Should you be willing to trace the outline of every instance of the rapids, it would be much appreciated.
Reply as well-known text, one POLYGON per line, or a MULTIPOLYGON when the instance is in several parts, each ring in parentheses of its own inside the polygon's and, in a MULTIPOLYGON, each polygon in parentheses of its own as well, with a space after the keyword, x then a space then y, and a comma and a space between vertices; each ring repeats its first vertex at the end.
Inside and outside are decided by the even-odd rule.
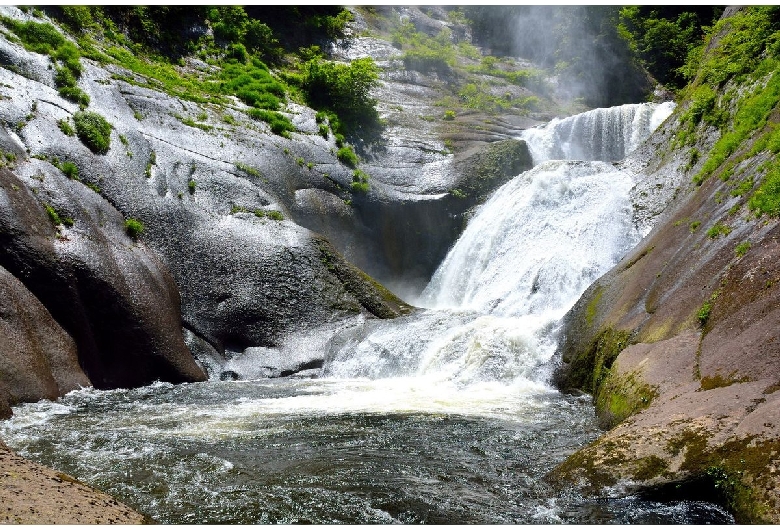
POLYGON ((524 133, 538 166, 506 183, 478 210, 415 304, 423 309, 390 322, 357 317, 290 340, 278 348, 256 348, 227 366, 245 380, 220 382, 218 370, 209 382, 176 386, 162 383, 135 390, 75 391, 56 403, 43 402, 16 407, 14 417, 0 425, 0 436, 23 455, 69 473, 112 494, 162 523, 667 523, 732 522, 721 508, 698 502, 657 502, 613 491, 605 498, 588 498, 545 482, 544 476, 573 451, 599 436, 589 398, 563 395, 547 384, 555 359, 558 322, 589 284, 615 264, 641 237, 632 224, 628 193, 635 182, 609 164, 640 144, 671 111, 671 105, 643 104, 591 111, 524 133), (264 357, 305 355, 313 351, 325 356, 324 365, 291 378, 262 378, 264 357))

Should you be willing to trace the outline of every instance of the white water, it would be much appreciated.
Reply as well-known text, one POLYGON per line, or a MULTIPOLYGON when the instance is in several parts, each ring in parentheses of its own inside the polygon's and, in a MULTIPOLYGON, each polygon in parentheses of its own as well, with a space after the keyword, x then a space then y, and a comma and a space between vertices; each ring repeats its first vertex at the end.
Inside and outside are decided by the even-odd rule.
POLYGON ((557 155, 565 158, 584 157, 590 160, 548 160, 503 185, 480 207, 415 304, 430 310, 396 321, 366 322, 332 343, 324 372, 327 377, 372 379, 404 378, 404 394, 415 383, 450 400, 466 386, 500 388, 509 395, 542 391, 549 377, 559 321, 589 285, 618 262, 642 237, 633 225, 629 192, 634 183, 631 176, 598 159, 619 159, 638 146, 672 112, 673 104, 638 104, 606 109, 598 109, 529 131, 523 135, 537 163, 557 155))
POLYGON ((535 163, 553 159, 580 160, 618 161, 622 159, 641 144, 672 112, 675 106, 672 101, 660 104, 630 104, 617 107, 596 109, 577 115, 561 119, 554 119, 546 125, 526 130, 521 136, 528 144, 535 163))
POLYGON ((477 211, 419 299, 411 301, 424 309, 397 320, 355 319, 292 337, 278 348, 248 348, 221 369, 234 371, 243 379, 262 379, 275 371, 267 367, 286 360, 295 365, 326 355, 323 370, 309 370, 307 375, 319 375, 323 378, 306 386, 306 391, 288 399, 250 405, 260 410, 338 411, 347 410, 383 413, 415 411, 438 413, 446 410, 481 415, 501 408, 501 403, 514 403, 511 414, 522 416, 520 402, 529 402, 555 391, 548 386, 560 319, 590 284, 617 263, 641 237, 632 223, 629 191, 633 185, 632 177, 599 160, 545 160, 553 156, 619 159, 640 144, 671 111, 673 104, 642 104, 595 110, 551 123, 523 134, 538 165, 502 186, 477 211))

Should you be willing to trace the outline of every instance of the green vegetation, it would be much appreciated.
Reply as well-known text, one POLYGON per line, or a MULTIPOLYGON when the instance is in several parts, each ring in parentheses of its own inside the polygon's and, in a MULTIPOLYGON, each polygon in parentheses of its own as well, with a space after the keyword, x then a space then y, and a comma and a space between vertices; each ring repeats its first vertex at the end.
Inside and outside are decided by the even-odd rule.
POLYGON ((266 215, 269 219, 277 221, 281 221, 284 220, 284 215, 280 212, 275 210, 271 210, 266 213, 266 215))
POLYGON ((234 165, 237 169, 255 177, 261 177, 260 171, 253 167, 242 163, 238 162, 234 165))
POLYGON ((742 257, 747 253, 751 246, 751 243, 748 241, 744 241, 736 246, 735 249, 735 253, 737 257, 742 257))
POLYGON ((393 45, 404 50, 402 59, 406 68, 423 72, 436 71, 442 73, 448 73, 456 64, 457 57, 455 48, 452 44, 451 31, 445 27, 435 38, 417 31, 411 22, 403 22, 392 34, 393 45))
POLYGON ((723 9, 719 7, 707 6, 628 6, 620 9, 618 32, 627 41, 630 48, 638 57, 644 66, 659 82, 672 89, 681 89, 685 84, 685 77, 681 71, 689 52, 700 44, 707 26, 717 21, 723 9))
POLYGON ((75 131, 73 127, 72 127, 67 119, 60 119, 57 123, 59 128, 65 135, 70 136, 75 136, 75 131))
POLYGON ((134 239, 138 239, 144 230, 144 225, 140 221, 130 218, 125 221, 125 230, 128 235, 129 236, 134 239))
POLYGON ((353 192, 362 193, 367 193, 369 189, 369 175, 363 171, 356 168, 353 173, 352 180, 350 188, 353 192))
POLYGON ((375 108, 376 101, 370 97, 370 92, 378 83, 379 69, 371 58, 356 59, 348 65, 315 58, 306 63, 302 77, 299 82, 306 95, 307 101, 312 107, 330 112, 334 117, 338 115, 338 120, 330 119, 330 126, 333 131, 343 134, 349 129, 369 129, 378 125, 378 114, 375 108))
POLYGON ((343 163, 353 168, 357 167, 358 159, 352 148, 349 146, 344 146, 338 150, 337 154, 337 158, 343 163))
POLYGON ((188 182, 188 190, 191 195, 195 193, 196 189, 196 183, 194 180, 190 179, 188 182))
POLYGON ((707 232, 707 236, 711 239, 715 239, 723 235, 727 235, 733 230, 728 226, 720 222, 716 222, 707 232))
POLYGON ((80 111, 73 115, 76 132, 79 138, 89 149, 98 154, 103 154, 107 153, 110 147, 110 137, 112 126, 100 115, 94 112, 80 111))
POLYGON ((279 112, 262 109, 253 108, 248 110, 248 115, 254 119, 266 122, 273 133, 285 137, 289 137, 289 133, 295 131, 295 127, 289 119, 279 112))
POLYGON ((75 163, 68 161, 61 163, 60 167, 61 171, 70 179, 78 180, 78 169, 75 163))
POLYGON ((32 21, 20 22, 3 16, 0 21, 9 28, 19 37, 26 49, 42 54, 48 55, 55 64, 55 83, 60 94, 65 98, 77 103, 85 108, 89 103, 89 96, 76 86, 77 81, 81 75, 82 69, 80 62, 80 53, 77 47, 69 41, 51 24, 32 21))

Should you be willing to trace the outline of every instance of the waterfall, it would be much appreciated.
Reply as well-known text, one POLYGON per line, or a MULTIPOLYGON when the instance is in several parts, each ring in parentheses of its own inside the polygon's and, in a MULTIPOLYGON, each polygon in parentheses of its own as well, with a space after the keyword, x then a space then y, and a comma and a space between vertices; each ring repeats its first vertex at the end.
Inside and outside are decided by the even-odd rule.
POLYGON ((644 141, 673 109, 673 104, 641 104, 594 110, 524 132, 524 137, 538 165, 501 186, 477 211, 415 304, 427 309, 395 321, 365 321, 330 342, 324 375, 339 378, 360 377, 374 380, 410 377, 430 388, 450 388, 455 392, 464 386, 505 384, 537 391, 549 378, 550 360, 555 350, 560 319, 592 282, 615 265, 642 237, 633 224, 629 192, 634 184, 632 176, 617 169, 606 161, 622 158, 644 141))
POLYGON ((620 160, 640 145, 673 111, 675 105, 672 101, 660 104, 631 104, 608 108, 600 108, 562 119, 554 119, 546 125, 527 130, 520 136, 527 142, 535 163, 553 159, 603 161, 607 162, 620 160))
POLYGON ((520 175, 500 188, 480 209, 437 271, 423 294, 426 306, 436 308, 457 308, 504 316, 565 312, 589 285, 622 257, 640 238, 633 225, 628 193, 633 184, 629 176, 602 162, 548 161, 520 175))

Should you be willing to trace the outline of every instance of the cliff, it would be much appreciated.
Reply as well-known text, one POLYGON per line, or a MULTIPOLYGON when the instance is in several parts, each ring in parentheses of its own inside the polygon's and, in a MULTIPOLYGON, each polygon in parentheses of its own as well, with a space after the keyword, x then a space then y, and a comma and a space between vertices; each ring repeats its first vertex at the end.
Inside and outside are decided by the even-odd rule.
POLYGON ((645 147, 624 162, 625 167, 638 168, 646 177, 635 193, 637 219, 660 215, 652 231, 617 266, 591 286, 567 316, 560 351, 564 363, 557 376, 561 388, 579 388, 593 394, 600 422, 610 430, 593 444, 575 453, 553 473, 556 478, 574 481, 595 492, 606 486, 633 489, 664 486, 724 502, 742 522, 780 522, 778 463, 778 389, 780 309, 780 279, 776 132, 780 97, 776 42, 777 19, 772 8, 728 9, 708 38, 691 84, 685 90, 677 110, 645 147))

